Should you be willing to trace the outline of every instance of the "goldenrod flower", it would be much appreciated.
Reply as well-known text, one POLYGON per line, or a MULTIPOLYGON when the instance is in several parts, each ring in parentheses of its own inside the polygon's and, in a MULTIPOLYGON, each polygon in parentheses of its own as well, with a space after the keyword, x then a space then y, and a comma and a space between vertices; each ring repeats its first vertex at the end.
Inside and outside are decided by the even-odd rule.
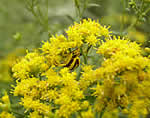
MULTIPOLYGON (((118 117, 118 113, 121 112, 132 118, 140 115, 147 116, 150 104, 149 100, 150 96, 150 59, 142 55, 140 45, 127 39, 113 36, 111 36, 111 31, 108 31, 109 27, 103 26, 97 21, 93 21, 89 19, 79 23, 75 23, 66 30, 66 35, 68 36, 60 35, 52 36, 47 42, 43 42, 43 44, 39 51, 27 52, 27 55, 14 65, 12 69, 17 84, 14 88, 13 93, 16 96, 21 96, 21 103, 27 111, 31 110, 29 117, 33 118, 50 117, 52 116, 58 118, 69 118, 72 116, 87 118, 93 118, 97 115, 109 118, 118 117), (102 61, 98 66, 88 64, 89 54, 89 50, 95 52, 93 59, 95 55, 102 61), (68 67, 70 66, 62 66, 69 62, 72 64, 74 60, 73 59, 78 55, 77 59, 82 61, 78 66, 82 67, 74 70, 68 67), (77 50, 77 55, 72 53, 77 50)), ((2 99, 7 102, 7 97, 2 99)))

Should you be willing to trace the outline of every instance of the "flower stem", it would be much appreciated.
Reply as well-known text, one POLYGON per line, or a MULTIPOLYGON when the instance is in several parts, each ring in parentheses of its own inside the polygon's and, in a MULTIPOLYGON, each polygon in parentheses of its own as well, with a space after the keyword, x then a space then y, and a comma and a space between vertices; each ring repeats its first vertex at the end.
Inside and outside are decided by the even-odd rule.
POLYGON ((106 107, 105 105, 100 114, 100 117, 98 118, 102 118, 104 114, 106 107))
POLYGON ((82 56, 83 54, 84 64, 87 64, 87 54, 84 53, 82 48, 80 48, 81 52, 82 56))

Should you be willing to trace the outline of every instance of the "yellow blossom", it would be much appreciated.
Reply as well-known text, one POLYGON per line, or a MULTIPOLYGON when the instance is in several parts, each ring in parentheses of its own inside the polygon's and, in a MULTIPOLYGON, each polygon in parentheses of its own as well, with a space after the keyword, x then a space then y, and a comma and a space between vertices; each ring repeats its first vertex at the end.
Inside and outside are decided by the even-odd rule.
POLYGON ((93 114, 92 108, 90 108, 86 111, 81 113, 81 116, 84 118, 96 118, 94 116, 94 112, 93 114))
MULTIPOLYGON (((125 38, 111 36, 111 31, 109 31, 109 27, 103 26, 98 22, 90 19, 86 20, 84 19, 79 23, 75 23, 66 30, 66 36, 62 35, 52 36, 47 42, 43 42, 43 44, 39 51, 27 52, 27 55, 14 65, 12 69, 13 75, 16 79, 16 86, 14 86, 13 95, 21 97, 21 105, 30 113, 29 117, 34 118, 43 117, 47 118, 52 116, 58 118, 70 118, 71 116, 87 118, 93 118, 98 115, 108 118, 117 118, 120 112, 132 118, 140 115, 147 116, 150 104, 149 100, 150 96, 150 59, 142 55, 140 45, 125 38), (65 63, 72 64, 77 56, 72 54, 77 50, 78 52, 78 58, 82 63, 78 64, 79 68, 73 70, 63 64, 65 63), (89 65, 89 58, 96 58, 102 62, 100 63, 95 61, 96 65, 89 65), (94 56, 89 54, 95 52, 94 56)), ((1 104, 9 99, 4 97, 1 104)))
POLYGON ((5 112, 1 112, 0 114, 0 118, 16 118, 16 117, 9 113, 4 111, 5 112))
POLYGON ((42 118, 41 114, 40 116, 39 113, 36 111, 32 112, 31 111, 29 118, 42 118))
POLYGON ((27 110, 32 109, 40 113, 42 113, 47 116, 49 116, 51 113, 51 109, 50 105, 45 105, 47 104, 42 103, 38 100, 33 100, 32 98, 26 97, 21 99, 21 104, 25 107, 23 108, 27 108, 27 110))

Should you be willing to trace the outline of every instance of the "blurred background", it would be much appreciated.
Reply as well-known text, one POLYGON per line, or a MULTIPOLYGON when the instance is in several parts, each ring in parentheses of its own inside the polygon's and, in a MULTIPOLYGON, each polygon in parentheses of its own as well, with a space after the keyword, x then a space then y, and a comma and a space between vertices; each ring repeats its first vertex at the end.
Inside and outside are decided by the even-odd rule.
POLYGON ((99 19, 99 20, 102 25, 111 26, 110 30, 111 30, 113 34, 117 35, 126 36, 132 40, 140 43, 143 48, 143 53, 145 56, 149 55, 150 51, 148 47, 150 47, 150 0, 89 0, 82 0, 77 4, 77 0, 0 0, 0 92, 2 93, 6 90, 8 91, 10 87, 10 83, 12 82, 11 72, 11 68, 17 57, 25 55, 26 49, 33 50, 40 47, 42 40, 46 41, 52 35, 64 33, 64 30, 69 26, 80 19, 85 18, 99 19), (83 13, 81 15, 79 19, 79 11, 79 10, 83 13))

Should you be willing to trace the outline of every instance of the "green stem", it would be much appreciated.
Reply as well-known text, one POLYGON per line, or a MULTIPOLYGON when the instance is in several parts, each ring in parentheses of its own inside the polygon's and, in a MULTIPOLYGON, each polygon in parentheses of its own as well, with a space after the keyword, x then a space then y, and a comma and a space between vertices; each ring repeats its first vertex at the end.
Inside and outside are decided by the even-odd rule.
POLYGON ((24 117, 25 116, 15 111, 13 111, 11 112, 20 116, 24 117))
POLYGON ((80 17, 82 18, 85 11, 87 7, 89 0, 85 0, 84 3, 83 9, 80 17))
POLYGON ((145 12, 146 15, 150 10, 150 8, 148 8, 145 12))
MULTIPOLYGON (((38 10, 40 16, 39 17, 34 8, 37 3, 36 4, 34 0, 31 0, 31 4, 28 0, 25 0, 26 4, 26 7, 28 11, 32 13, 32 14, 43 28, 43 29, 47 31, 48 30, 48 12, 47 15, 46 14, 47 18, 44 18, 44 15, 42 13, 40 8, 38 7, 40 6, 37 6, 37 10, 38 10)), ((47 4, 48 4, 48 0, 47 0, 47 4)), ((48 8, 48 6, 46 7, 48 8)), ((48 11, 48 9, 46 10, 48 11)))
POLYGON ((79 72, 78 70, 76 80, 79 80, 81 75, 82 70, 80 66, 79 67, 79 72))
POLYGON ((76 14, 78 18, 78 21, 82 20, 81 19, 81 15, 80 4, 79 0, 74 0, 74 2, 76 10, 76 14))
POLYGON ((140 6, 141 11, 143 11, 144 5, 144 0, 142 0, 141 7, 140 6))
POLYGON ((87 64, 87 56, 83 51, 82 47, 81 48, 80 47, 81 51, 82 56, 83 54, 84 64, 87 64))
POLYGON ((91 44, 89 47, 88 45, 86 56, 88 56, 88 53, 92 46, 91 44))
POLYGON ((137 18, 126 30, 127 31, 131 29, 137 24, 138 20, 137 18))
POLYGON ((124 18, 126 10, 125 11, 126 3, 125 5, 125 0, 122 0, 123 10, 121 20, 121 25, 120 30, 122 36, 123 33, 125 21, 124 18))
POLYGON ((83 18, 83 15, 87 7, 88 3, 89 0, 84 0, 83 9, 81 9, 82 5, 81 7, 80 0, 74 0, 75 5, 76 9, 76 13, 79 21, 83 18))
POLYGON ((102 118, 104 114, 106 107, 105 105, 101 112, 99 118, 102 118))
POLYGON ((36 13, 32 5, 30 12, 31 10, 31 12, 34 16, 35 17, 36 17, 38 21, 42 26, 43 24, 41 20, 36 13))
POLYGON ((11 108, 18 108, 22 106, 18 104, 11 104, 11 108))
MULTIPOLYGON (((83 55, 84 63, 85 64, 87 64, 87 59, 88 53, 90 49, 92 46, 89 46, 87 49, 86 54, 84 53, 82 48, 80 48, 81 54, 83 55)), ((82 70, 80 66, 79 69, 79 70, 77 74, 77 79, 78 81, 81 75, 82 70)))

